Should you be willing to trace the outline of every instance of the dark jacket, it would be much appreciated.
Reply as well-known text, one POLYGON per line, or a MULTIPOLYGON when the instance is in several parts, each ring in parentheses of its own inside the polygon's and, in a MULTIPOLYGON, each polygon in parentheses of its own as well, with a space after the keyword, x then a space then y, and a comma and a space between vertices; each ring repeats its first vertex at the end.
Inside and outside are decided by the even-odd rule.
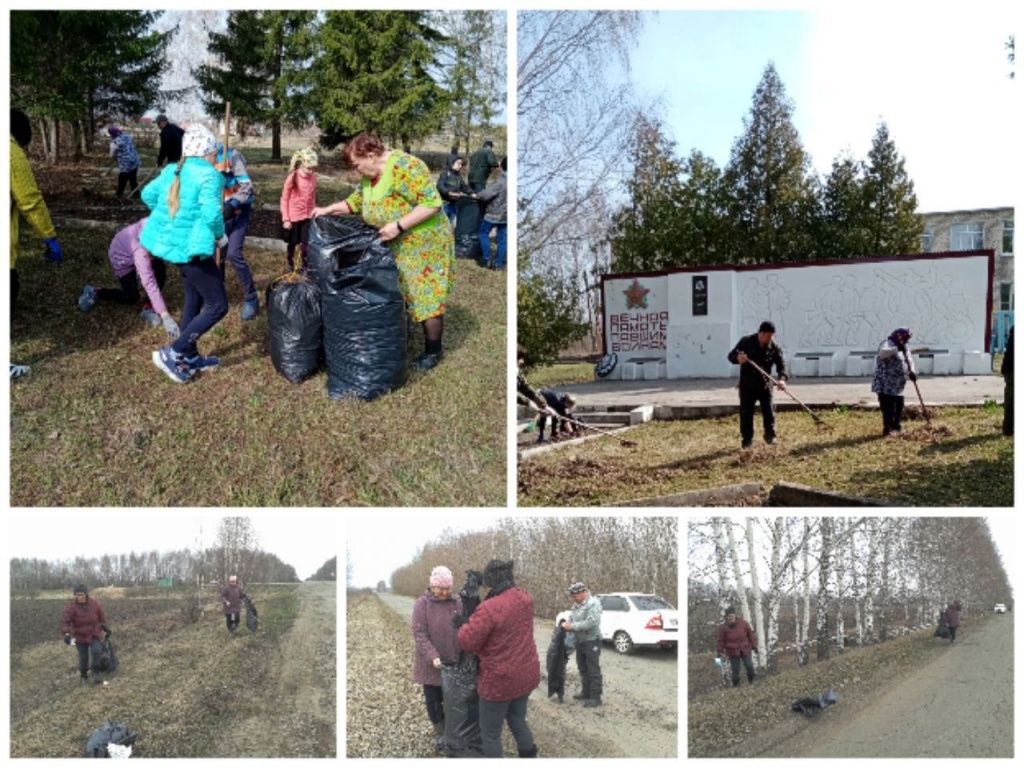
POLYGON ((488 178, 493 169, 499 167, 499 163, 493 149, 489 147, 483 147, 471 155, 469 165, 468 180, 471 185, 476 184, 481 186, 485 186, 488 178))
POLYGON ((163 164, 165 160, 169 163, 177 163, 180 159, 182 155, 182 142, 184 130, 177 125, 173 123, 168 122, 160 131, 159 137, 160 143, 157 161, 157 167, 163 164))
POLYGON ((477 680, 477 689, 481 698, 494 702, 510 701, 528 694, 539 686, 541 676, 540 663, 534 636, 534 612, 532 600, 527 592, 517 587, 510 587, 484 600, 467 622, 458 631, 458 642, 461 650, 478 655, 480 664, 477 680))
POLYGON ((412 618, 412 630, 415 643, 415 652, 413 674, 414 682, 421 685, 441 686, 441 671, 433 666, 433 659, 440 658, 443 663, 456 663, 459 658, 459 649, 457 643, 457 632, 453 627, 452 620, 455 615, 461 612, 461 600, 457 594, 445 600, 438 600, 428 588, 417 600, 414 606, 412 618))
POLYGON ((233 586, 229 584, 222 589, 221 595, 224 615, 240 613, 242 600, 244 593, 239 585, 233 586))
POLYGON ((545 402, 533 387, 527 381, 521 371, 517 373, 517 401, 519 404, 526 405, 531 401, 541 408, 545 407, 545 402))
POLYGON ((956 628, 960 626, 960 605, 957 603, 953 603, 948 606, 945 613, 947 627, 956 628))
POLYGON ((448 202, 453 202, 460 198, 453 198, 451 193, 458 193, 462 195, 469 195, 472 191, 466 181, 459 172, 455 171, 451 166, 453 161, 450 159, 448 164, 445 169, 441 172, 436 186, 442 199, 448 202))
POLYGON ((557 412, 560 416, 569 417, 568 410, 564 401, 566 392, 557 392, 553 390, 544 388, 540 390, 540 394, 546 404, 557 412))
POLYGON ((1014 363, 1013 356, 1013 335, 1014 327, 1011 326, 1007 342, 1001 367, 1001 374, 1005 375, 1008 374, 1012 375, 1014 363))
POLYGON ((85 605, 80 605, 74 601, 65 608, 61 621, 61 634, 71 634, 76 643, 89 645, 94 637, 100 637, 101 630, 106 629, 106 618, 100 603, 92 597, 88 597, 85 605))
MULTIPOLYGON (((772 376, 772 367, 776 367, 775 377, 780 380, 788 380, 782 348, 773 340, 766 346, 762 347, 758 338, 758 333, 742 337, 729 353, 727 357, 731 363, 738 364, 738 352, 742 351, 765 372, 772 376)), ((740 367, 740 379, 739 386, 741 390, 750 391, 758 391, 769 389, 772 385, 752 365, 745 364, 740 367)))
POLYGON ((724 654, 730 657, 736 657, 748 655, 757 647, 756 635, 751 627, 744 619, 737 617, 737 621, 733 626, 723 623, 718 630, 717 647, 719 656, 724 654))

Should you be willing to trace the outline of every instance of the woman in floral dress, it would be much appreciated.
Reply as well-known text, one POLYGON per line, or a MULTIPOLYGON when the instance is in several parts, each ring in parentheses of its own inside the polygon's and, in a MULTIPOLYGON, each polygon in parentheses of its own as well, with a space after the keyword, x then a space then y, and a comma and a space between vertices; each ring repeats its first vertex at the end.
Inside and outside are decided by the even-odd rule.
POLYGON ((378 136, 362 132, 347 143, 342 153, 343 160, 363 176, 360 186, 344 201, 313 209, 313 216, 344 214, 359 214, 368 224, 379 228, 381 240, 390 243, 395 252, 399 273, 399 285, 413 320, 424 327, 425 351, 412 364, 424 371, 434 368, 442 359, 443 319, 447 298, 454 288, 454 243, 446 217, 441 213, 442 201, 425 162, 402 151, 388 150, 378 136))

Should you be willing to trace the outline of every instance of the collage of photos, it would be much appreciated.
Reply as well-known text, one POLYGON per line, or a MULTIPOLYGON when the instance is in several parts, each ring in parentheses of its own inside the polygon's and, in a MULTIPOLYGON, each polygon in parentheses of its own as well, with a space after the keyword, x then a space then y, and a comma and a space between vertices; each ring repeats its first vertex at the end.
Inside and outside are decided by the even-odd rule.
POLYGON ((889 7, 817 2, 798 8, 705 9, 672 0, 656 11, 571 3, 557 10, 506 0, 477 7, 248 9, 19 9, 6 11, 11 257, 7 351, 5 597, 8 673, 0 676, 0 753, 13 758, 289 759, 356 760, 523 758, 681 762, 711 758, 1014 758, 1015 650, 1014 253, 1020 94, 1014 17, 1003 3, 963 10, 889 7))

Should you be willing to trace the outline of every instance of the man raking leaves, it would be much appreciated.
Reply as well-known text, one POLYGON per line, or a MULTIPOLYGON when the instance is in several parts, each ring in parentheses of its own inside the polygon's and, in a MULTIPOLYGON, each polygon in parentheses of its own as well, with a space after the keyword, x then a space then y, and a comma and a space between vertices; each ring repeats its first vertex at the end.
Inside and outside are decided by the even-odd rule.
POLYGON ((785 382, 788 378, 782 348, 772 340, 776 330, 772 321, 765 321, 760 324, 758 332, 741 338, 727 356, 730 363, 741 365, 739 382, 741 446, 745 450, 752 447, 754 431, 754 408, 760 402, 765 440, 770 446, 777 443, 771 385, 785 392, 785 382), (770 374, 773 365, 777 369, 778 379, 773 379, 770 374))

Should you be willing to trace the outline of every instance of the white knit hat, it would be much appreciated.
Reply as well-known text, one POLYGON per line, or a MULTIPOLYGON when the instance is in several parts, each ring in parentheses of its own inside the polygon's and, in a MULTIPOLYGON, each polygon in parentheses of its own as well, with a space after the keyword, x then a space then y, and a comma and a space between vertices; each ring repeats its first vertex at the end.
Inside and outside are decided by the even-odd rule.
POLYGON ((203 157, 217 150, 217 140, 210 130, 201 124, 193 124, 188 127, 184 134, 182 144, 182 154, 186 157, 203 157))

